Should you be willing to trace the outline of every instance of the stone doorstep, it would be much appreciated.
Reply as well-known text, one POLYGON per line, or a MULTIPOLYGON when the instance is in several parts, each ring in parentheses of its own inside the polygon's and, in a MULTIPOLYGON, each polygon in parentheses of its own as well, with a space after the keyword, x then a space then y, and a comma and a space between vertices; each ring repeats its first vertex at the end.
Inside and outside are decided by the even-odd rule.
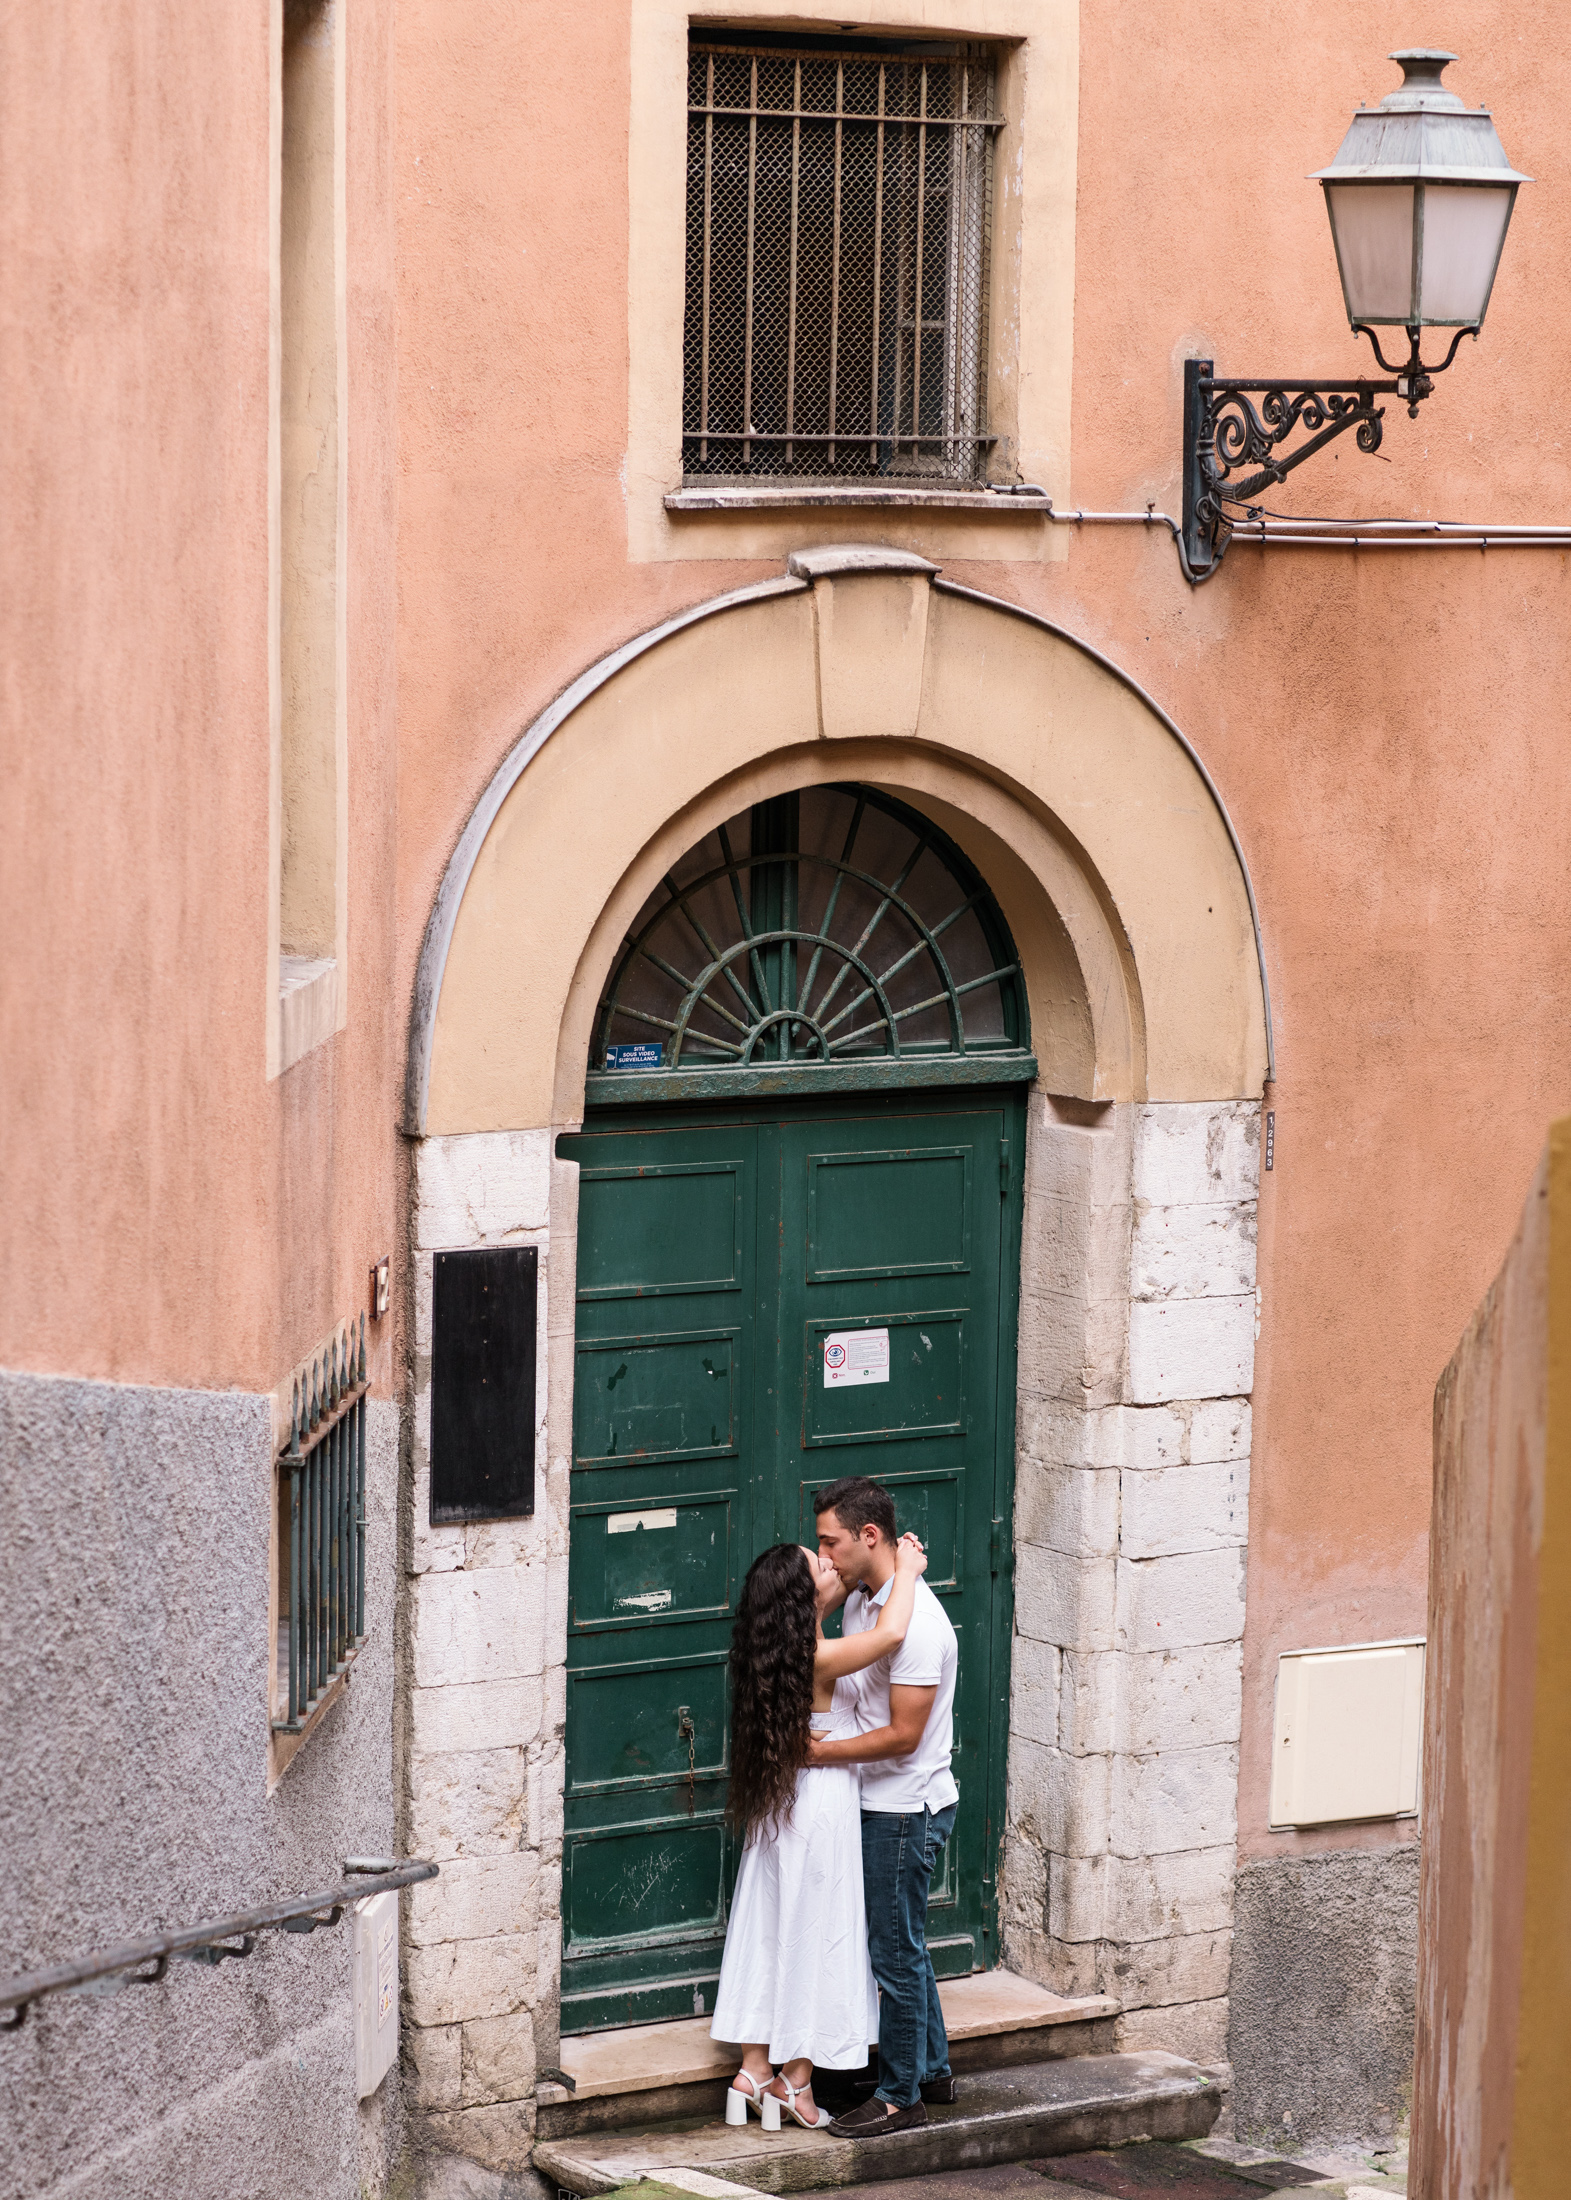
MULTIPOLYGON (((621 2189, 626 2200, 683 2200, 683 2196, 696 2196, 696 2200, 760 2200, 754 2188, 739 2185, 734 2182, 686 2169, 666 2169, 658 2180, 646 2179, 621 2189)), ((1039 2196, 1033 2194, 1032 2200, 1106 2200, 1106 2195, 1075 2185, 1056 2182, 1039 2196)), ((936 2200, 945 2200, 941 2189, 936 2200)))
MULTIPOLYGON (((663 2200, 668 2193, 692 2196, 692 2200, 756 2200, 754 2188, 698 2170, 669 2166, 662 2169, 657 2179, 647 2177, 625 2188, 630 2200, 663 2200)), ((1310 2184, 1274 2188, 1269 2200, 1389 2200, 1406 2195, 1406 2176, 1367 2171, 1350 2180, 1329 2173, 1310 2184)), ((1216 2160, 1222 2167, 1246 2172, 1260 2160, 1279 2161, 1281 2157, 1247 2149, 1212 2152, 1215 2142, 1199 2141, 1194 2150, 1201 2160, 1216 2160)), ((1041 2194, 1041 2200, 1106 2200, 1104 2195, 1090 2193, 1079 2185, 1054 2182, 1041 2194)))
POLYGON ((692 2170, 769 2194, 804 2192, 1089 2150, 1140 2138, 1173 2140, 1204 2137, 1221 2109, 1217 2087, 1198 2067, 1174 2055, 1152 2052, 1056 2059, 988 2073, 968 2080, 956 2105, 929 2109, 926 2125, 874 2140, 837 2139, 788 2124, 779 2134, 765 2134, 756 2122, 729 2128, 715 2115, 698 2122, 653 2124, 536 2143, 534 2166, 566 2192, 593 2197, 645 2178, 664 2183, 667 2171, 692 2170))
MULTIPOLYGON (((562 2038, 560 2067, 576 2081, 573 2091, 547 2082, 537 2088, 537 2104, 543 2108, 583 2102, 603 2095, 623 2095, 732 2077, 738 2060, 735 2047, 711 2040, 707 2018, 694 2018, 562 2038)), ((1110 2019, 1118 2014, 1119 2002, 1106 1996, 1063 1997, 1005 1970, 998 1969, 940 1983, 940 2000, 951 2043, 1110 2019)))
POLYGON ((742 2196, 742 2200, 756 2200, 754 2189, 698 2170, 679 2167, 663 2171, 657 2187, 647 2180, 640 2181, 644 2191, 652 2194, 655 2189, 698 2196, 698 2200, 734 2200, 734 2196, 742 2196))

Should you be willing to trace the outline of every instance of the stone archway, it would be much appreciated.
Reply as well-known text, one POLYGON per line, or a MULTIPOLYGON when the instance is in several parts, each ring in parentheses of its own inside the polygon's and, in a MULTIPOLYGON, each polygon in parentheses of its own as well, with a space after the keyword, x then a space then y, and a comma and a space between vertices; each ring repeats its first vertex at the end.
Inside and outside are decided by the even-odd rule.
POLYGON ((1017 608, 954 586, 912 553, 838 549, 794 556, 790 576, 714 600, 628 644, 581 677, 520 737, 476 808, 444 876, 422 951, 411 1032, 405 1127, 414 1135, 550 1118, 553 1103, 579 1094, 588 1036, 573 1021, 583 944, 624 922, 663 857, 743 799, 823 776, 866 776, 921 794, 919 777, 998 792, 994 818, 1013 817, 1004 844, 1036 824, 1059 855, 1036 858, 1080 962, 1085 1011, 1106 999, 1097 924, 1108 932, 1123 991, 1149 1006, 1150 1027, 1123 1063, 1074 1050, 1084 1098, 1257 1096, 1270 1061, 1269 1007, 1251 885, 1226 810, 1190 744, 1146 695, 1093 649, 1017 608), (496 999, 528 936, 536 950, 513 1007, 496 999), (851 746, 866 743, 878 769, 855 771, 851 746))
POLYGON ((449 1862, 413 1918, 409 2008, 431 2109, 529 2121, 536 2065, 555 2060, 566 1570, 577 1170, 553 1158, 555 1135, 580 1123, 595 1003, 629 922, 675 854, 745 804, 831 778, 877 784, 938 821, 991 883, 1022 955, 1041 1077, 1030 1099, 1017 1428, 1016 1633, 1001 1907, 1006 1962, 1061 1990, 1111 1993, 1126 2042, 1225 2054, 1253 1341, 1259 1095, 1270 1066, 1269 1015, 1253 898, 1235 834, 1194 750, 1148 698, 1085 645, 1010 607, 954 587, 909 554, 840 549, 794 557, 790 576, 698 608, 589 671, 520 739, 464 832, 427 932, 412 1034, 407 1127, 419 1139, 414 1230, 417 1293, 408 1777, 410 1837, 449 1862), (439 1248, 525 1241, 542 1247, 540 1501, 534 1520, 434 1531, 425 1522, 431 1254, 439 1248))

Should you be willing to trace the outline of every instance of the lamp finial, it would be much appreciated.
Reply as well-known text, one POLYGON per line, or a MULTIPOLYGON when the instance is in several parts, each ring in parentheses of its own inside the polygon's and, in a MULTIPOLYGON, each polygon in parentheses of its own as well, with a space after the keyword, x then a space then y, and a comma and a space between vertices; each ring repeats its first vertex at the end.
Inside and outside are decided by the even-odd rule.
POLYGON ((1465 102, 1441 81, 1444 69, 1459 56, 1443 49, 1411 48, 1395 50, 1388 57, 1402 66, 1404 83, 1381 102, 1381 110, 1387 112, 1433 111, 1437 110, 1464 111, 1465 102))

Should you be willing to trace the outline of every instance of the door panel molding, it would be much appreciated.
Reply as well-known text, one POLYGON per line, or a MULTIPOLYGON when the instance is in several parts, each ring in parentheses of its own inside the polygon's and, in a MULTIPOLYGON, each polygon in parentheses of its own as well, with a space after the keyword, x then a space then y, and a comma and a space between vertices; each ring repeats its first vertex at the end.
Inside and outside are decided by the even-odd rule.
MULTIPOLYGON (((579 1297, 584 1300, 635 1299, 741 1289, 744 1227, 742 1208, 746 1162, 740 1158, 693 1163, 667 1163, 638 1168, 582 1168, 580 1180, 580 1243, 585 1237, 586 1210, 598 1205, 593 1188, 619 1183, 649 1185, 663 1191, 672 1181, 724 1176, 732 1179, 730 1263, 724 1275, 653 1278, 627 1276, 599 1285, 580 1285, 579 1297)), ((669 1221, 671 1202, 662 1202, 668 1217, 666 1228, 657 1235, 659 1250, 668 1256, 681 1241, 669 1221)), ((654 1207, 654 1200, 640 1204, 654 1207)))
MULTIPOLYGON (((845 1282, 911 1276, 967 1274, 970 1266, 970 1147, 956 1146, 927 1149, 891 1149, 862 1154, 829 1152, 809 1155, 807 1279, 810 1285, 822 1282, 845 1282), (959 1253, 949 1258, 879 1262, 834 1268, 819 1265, 815 1256, 826 1232, 820 1226, 819 1203, 822 1172, 837 1169, 959 1160, 962 1174, 960 1217, 962 1225, 959 1253)), ((921 1203, 920 1188, 902 1183, 897 1190, 906 1202, 898 1217, 908 1228, 913 1221, 931 1220, 934 1202, 921 1203)))
MULTIPOLYGON (((965 1436, 965 1325, 970 1309, 946 1308, 903 1313, 891 1312, 865 1317, 824 1316, 807 1322, 804 1361, 805 1400, 802 1442, 804 1450, 850 1444, 899 1442, 965 1436), (954 1410, 948 1419, 832 1429, 819 1426, 826 1399, 835 1398, 846 1412, 865 1399, 870 1412, 876 1412, 886 1392, 894 1393, 895 1331, 915 1332, 910 1344, 903 1338, 901 1347, 920 1370, 925 1366, 915 1347, 918 1343, 931 1355, 935 1349, 925 1331, 941 1332, 954 1329, 951 1384, 954 1410), (832 1333, 885 1328, 890 1331, 891 1382, 837 1392, 828 1390, 822 1382, 823 1350, 812 1341, 832 1333)), ((933 1358, 928 1364, 943 1372, 944 1363, 933 1358)))
POLYGON ((738 1492, 733 1488, 671 1496, 660 1508, 627 1508, 620 1500, 580 1505, 571 1508, 569 1567, 570 1625, 580 1635, 655 1623, 689 1622, 729 1612, 732 1601, 732 1514, 738 1492), (612 1522, 653 1512, 673 1514, 670 1525, 651 1530, 641 1528, 628 1535, 613 1532, 612 1522), (684 1585, 697 1574, 708 1594, 681 1602, 684 1585), (597 1574, 600 1582, 599 1608, 590 1610, 590 1592, 597 1574), (595 1539, 591 1522, 604 1522, 603 1533, 595 1539))
MULTIPOLYGON (((574 1356, 579 1368, 598 1357, 625 1357, 624 1364, 604 1378, 607 1392, 634 1376, 635 1369, 625 1364, 628 1354, 639 1364, 635 1371, 648 1379, 652 1372, 648 1364, 654 1356, 674 1353, 678 1348, 709 1343, 726 1346, 725 1439, 695 1444, 655 1444, 596 1452, 578 1451, 577 1444, 589 1398, 581 1378, 574 1388, 575 1468, 583 1470, 650 1466, 676 1460, 733 1457, 737 1451, 737 1408, 739 1328, 717 1326, 699 1329, 614 1336, 579 1341, 574 1356)), ((608 1433, 615 1434, 618 1413, 631 1431, 630 1417, 639 1394, 635 1389, 623 1400, 611 1402, 608 1433)), ((718 1380, 718 1371, 706 1355, 698 1363, 710 1381, 718 1380)), ((699 1402, 713 1395, 701 1386, 695 1386, 694 1395, 699 1402)), ((668 1406, 667 1414, 683 1409, 668 1406)))

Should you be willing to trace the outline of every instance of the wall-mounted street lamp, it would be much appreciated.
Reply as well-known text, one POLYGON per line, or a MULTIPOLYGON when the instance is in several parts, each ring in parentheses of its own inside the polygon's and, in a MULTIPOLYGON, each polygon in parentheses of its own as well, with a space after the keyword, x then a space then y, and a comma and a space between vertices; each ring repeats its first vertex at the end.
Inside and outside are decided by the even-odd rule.
POLYGON ((1471 110, 1441 83, 1442 70, 1457 56, 1429 48, 1392 53, 1404 71, 1404 83, 1373 109, 1359 108, 1334 162, 1314 178, 1323 185, 1349 320, 1355 334, 1367 335, 1389 379, 1333 382, 1292 377, 1250 381, 1214 377, 1211 360, 1186 361, 1182 538, 1190 577, 1203 578, 1222 557, 1234 522, 1257 497, 1330 441, 1353 427, 1359 449, 1372 454, 1382 441, 1382 395, 1397 394, 1414 418, 1466 333, 1476 335, 1483 322, 1518 186, 1529 179, 1512 170, 1487 109, 1471 110), (1432 326, 1456 331, 1444 358, 1432 366, 1420 360, 1421 331, 1432 326), (1386 360, 1376 330, 1405 328, 1410 357, 1400 366, 1386 360), (1309 438, 1284 455, 1283 443, 1298 429, 1309 438))

